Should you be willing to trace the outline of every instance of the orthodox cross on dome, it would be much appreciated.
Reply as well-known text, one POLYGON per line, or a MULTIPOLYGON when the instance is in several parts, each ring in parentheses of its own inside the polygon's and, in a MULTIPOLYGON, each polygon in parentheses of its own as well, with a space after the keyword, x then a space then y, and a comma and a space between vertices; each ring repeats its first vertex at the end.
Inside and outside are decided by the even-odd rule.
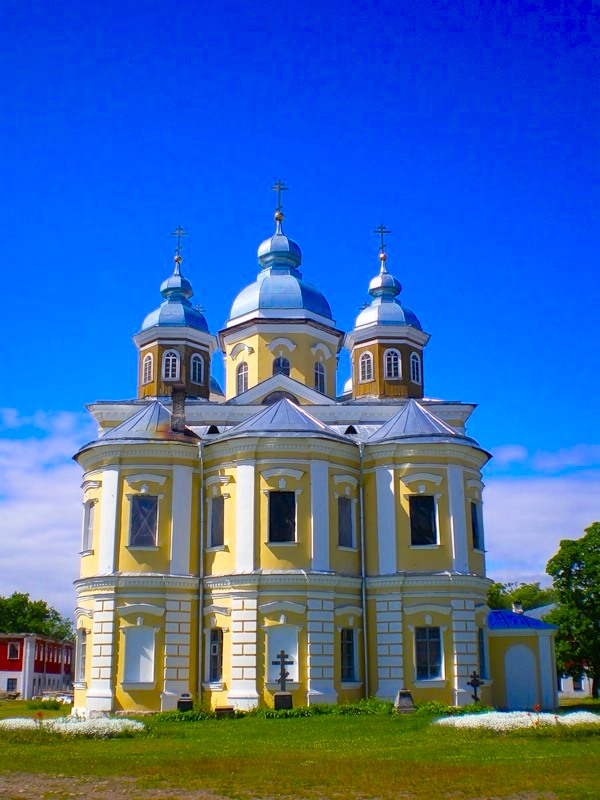
POLYGON ((182 259, 180 254, 181 252, 181 237, 184 236, 189 235, 187 231, 186 233, 180 224, 175 230, 175 231, 170 233, 171 236, 177 236, 177 240, 176 255, 175 257, 176 263, 180 263, 182 259))
POLYGON ((270 189, 277 192, 277 206, 275 216, 276 222, 281 222, 283 219, 281 197, 281 191, 288 191, 290 187, 286 187, 284 183, 279 179, 270 189))
POLYGON ((391 230, 385 228, 384 224, 380 224, 377 229, 372 232, 380 235, 381 240, 380 249, 381 253, 385 252, 386 244, 384 238, 384 234, 390 234, 391 230))

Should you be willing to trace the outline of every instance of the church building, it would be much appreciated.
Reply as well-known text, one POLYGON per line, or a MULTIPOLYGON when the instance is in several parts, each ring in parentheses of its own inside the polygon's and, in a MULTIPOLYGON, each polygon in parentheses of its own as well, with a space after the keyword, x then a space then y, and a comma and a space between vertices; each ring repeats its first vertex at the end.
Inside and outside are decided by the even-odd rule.
MULTIPOLYGON (((369 300, 347 333, 338 328, 324 294, 303 278, 300 247, 284 233, 281 206, 278 202, 274 234, 259 245, 257 279, 238 293, 221 331, 212 333, 202 312, 191 303, 192 285, 183 273, 179 235, 173 272, 160 287, 163 303, 146 317, 133 339, 139 354, 136 400, 95 402, 87 407, 99 425, 98 439, 83 446, 75 457, 83 471, 83 528, 76 619, 75 709, 81 713, 173 709, 184 694, 213 707, 273 705, 280 672, 277 655, 284 651, 293 706, 351 701, 370 696, 394 699, 399 689, 409 689, 414 699, 460 705, 472 703, 472 673, 484 683, 478 691, 484 703, 507 708, 556 707, 553 626, 511 612, 491 613, 487 607, 482 469, 491 456, 466 432, 474 404, 425 397, 425 351, 429 338, 416 315, 400 302, 401 285, 388 269, 383 225, 378 265, 368 287, 369 300), (340 395, 336 389, 338 353, 349 350, 352 372, 340 395), (219 350, 225 362, 224 392, 211 374, 211 358, 219 350)), ((317 265, 310 264, 309 277, 317 275, 317 265)))

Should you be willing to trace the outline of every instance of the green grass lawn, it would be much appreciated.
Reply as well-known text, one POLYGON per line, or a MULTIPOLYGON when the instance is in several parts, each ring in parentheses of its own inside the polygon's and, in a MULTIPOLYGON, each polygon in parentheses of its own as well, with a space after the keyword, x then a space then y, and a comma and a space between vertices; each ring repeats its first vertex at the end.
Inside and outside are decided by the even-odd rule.
MULTIPOLYGON (((352 798, 356 800, 384 798, 472 800, 482 798, 518 798, 522 800, 582 800, 600 797, 600 734, 581 730, 545 729, 505 734, 445 729, 432 726, 430 717, 408 716, 325 716, 295 719, 257 719, 211 720, 189 723, 158 723, 147 719, 148 733, 139 737, 109 740, 70 739, 28 732, 0 732, 0 786, 3 772, 59 774, 63 776, 133 777, 137 793, 130 797, 144 797, 143 790, 163 790, 173 800, 187 792, 205 790, 229 798, 352 798)), ((12 703, 0 705, 0 716, 25 715, 12 703)))

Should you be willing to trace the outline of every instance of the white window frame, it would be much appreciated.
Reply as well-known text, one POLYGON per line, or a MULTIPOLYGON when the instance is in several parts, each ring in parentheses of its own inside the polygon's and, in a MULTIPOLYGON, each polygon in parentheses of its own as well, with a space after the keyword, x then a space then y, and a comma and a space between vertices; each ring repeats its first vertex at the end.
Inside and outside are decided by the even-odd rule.
POLYGON ((368 351, 361 354, 358 365, 359 383, 366 383, 374 381, 373 358, 372 352, 368 351))
POLYGON ((20 656, 20 641, 13 642, 9 640, 7 647, 7 660, 18 660, 20 656), (11 648, 16 648, 16 655, 11 655, 11 648))
POLYGON ((127 548, 135 550, 159 550, 160 513, 161 501, 164 496, 163 494, 151 494, 144 492, 138 492, 136 493, 129 493, 125 495, 129 502, 129 514, 128 539, 127 548), (132 498, 140 496, 151 496, 157 498, 156 534, 154 545, 141 545, 132 543, 132 536, 133 508, 132 498))
POLYGON ((152 382, 153 380, 154 367, 153 362, 154 361, 152 353, 147 353, 144 357, 142 363, 142 385, 146 385, 152 382))
POLYGON ((163 353, 162 362, 162 381, 178 381, 180 377, 180 353, 175 349, 169 349, 163 353), (171 361, 171 359, 175 359, 175 376, 170 375, 172 371, 169 367, 169 375, 167 375, 167 360, 171 361))
POLYGON ((420 492, 404 495, 408 498, 409 508, 409 547, 416 549, 425 549, 440 547, 440 526, 439 501, 441 497, 441 493, 435 493, 433 494, 425 492, 420 492), (418 497, 422 496, 431 496, 434 500, 434 513, 436 540, 434 543, 428 544, 412 544, 412 532, 410 510, 410 497, 418 497))
POLYGON ((205 674, 207 683, 212 686, 222 686, 223 680, 224 645, 224 628, 217 626, 207 630, 206 635, 206 660, 205 665, 206 669, 205 674), (211 669, 212 649, 215 645, 211 642, 213 631, 220 631, 220 662, 221 670, 219 678, 211 678, 211 669))
POLYGON ((124 647, 123 674, 122 687, 129 688, 149 689, 155 687, 157 662, 156 661, 156 628, 147 625, 126 626, 122 628, 124 636, 124 647), (130 650, 135 637, 134 632, 145 632, 151 640, 151 656, 150 660, 151 666, 151 670, 147 674, 143 674, 141 669, 136 672, 132 669, 133 665, 130 660, 128 664, 128 656, 131 660, 131 654, 127 651, 130 650))
POLYGON ((439 686, 445 684, 445 667, 444 644, 444 637, 445 627, 432 624, 427 623, 414 626, 410 626, 413 634, 413 658, 414 682, 416 686, 439 686), (417 654, 416 656, 417 645, 416 632, 417 628, 436 628, 439 630, 440 650, 440 669, 439 676, 427 678, 417 678, 417 654))
POLYGON ((280 355, 273 359, 272 372, 273 375, 277 375, 281 374, 285 376, 289 377, 291 373, 291 363, 289 359, 282 355, 280 355), (275 369, 275 365, 279 362, 288 365, 283 369, 275 369))
POLYGON ((355 628, 349 626, 347 627, 340 627, 340 682, 342 686, 346 686, 349 684, 355 685, 359 680, 357 671, 358 667, 357 658, 357 632, 355 628), (342 639, 343 631, 350 631, 352 635, 352 678, 344 678, 342 671, 343 658, 342 645, 342 639))
POLYGON ((196 353, 190 357, 190 381, 196 385, 204 385, 205 382, 204 377, 204 360, 200 354, 196 353), (196 379, 195 373, 199 370, 199 379, 196 379), (199 367, 195 366, 199 364, 199 367))
POLYGON ((225 502, 226 496, 221 493, 209 498, 208 507, 208 541, 207 550, 214 551, 225 550, 225 502), (223 501, 223 543, 219 545, 214 545, 212 541, 212 530, 213 508, 213 502, 221 497, 223 501))
POLYGON ((336 493, 335 495, 337 506, 337 515, 338 519, 337 534, 337 548, 343 550, 351 550, 355 551, 357 549, 356 540, 356 508, 357 500, 347 495, 341 495, 336 493), (348 500, 350 502, 351 514, 350 518, 351 526, 351 545, 341 545, 339 542, 339 515, 340 499, 348 500))
POLYGON ((482 505, 480 501, 469 497, 468 502, 476 507, 476 514, 479 530, 479 547, 474 547, 474 539, 473 535, 471 509, 469 509, 469 517, 471 532, 471 544, 474 550, 479 553, 481 552, 485 552, 485 539, 483 525, 483 520, 482 505))
POLYGON ((322 394, 326 394, 326 373, 325 368, 322 362, 316 361, 314 367, 314 387, 316 391, 322 394))
POLYGON ((93 542, 97 500, 95 499, 85 501, 84 506, 81 548, 81 554, 93 554, 93 542))
POLYGON ((411 382, 418 385, 422 385, 422 368, 421 359, 418 353, 413 351, 410 355, 410 376, 411 382), (415 377, 415 364, 416 366, 417 377, 415 377))
POLYGON ((236 368, 236 394, 238 395, 248 390, 248 365, 246 361, 242 361, 236 368))
POLYGON ((389 348, 384 353, 384 377, 388 380, 398 380, 402 379, 402 357, 400 351, 395 348, 389 348), (393 357, 394 355, 397 359, 397 374, 390 374, 388 362, 388 357, 393 357))

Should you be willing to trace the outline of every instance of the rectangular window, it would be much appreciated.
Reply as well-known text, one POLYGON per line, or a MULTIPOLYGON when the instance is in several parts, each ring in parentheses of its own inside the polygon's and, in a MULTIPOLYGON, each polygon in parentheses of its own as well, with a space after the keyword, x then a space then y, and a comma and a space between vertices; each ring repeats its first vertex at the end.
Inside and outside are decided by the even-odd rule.
POLYGON ((353 536, 352 511, 352 499, 344 497, 338 497, 338 546, 343 547, 354 547, 353 536))
POLYGON ((439 627, 421 627, 415 629, 416 657, 416 676, 417 680, 430 680, 442 677, 441 640, 441 632, 439 627))
POLYGON ((224 543, 224 497, 221 495, 214 497, 211 501, 210 530, 210 547, 222 547, 224 543))
POLYGON ((78 646, 77 663, 77 675, 76 680, 83 682, 85 679, 86 662, 87 650, 87 632, 81 628, 78 632, 77 641, 78 646))
POLYGON ((573 691, 583 691, 583 683, 582 676, 580 675, 576 677, 573 677, 573 691))
POLYGON ((425 495, 415 495, 409 497, 411 536, 411 545, 432 545, 437 544, 437 533, 435 503, 434 497, 425 495))
POLYGON ((84 524, 82 548, 84 552, 92 550, 93 544, 93 538, 95 515, 95 502, 89 502, 85 504, 84 520, 84 524))
POLYGON ((484 629, 480 627, 478 630, 478 649, 479 671, 479 677, 483 679, 487 678, 487 667, 485 645, 485 634, 484 629))
POLYGON ((144 494, 140 494, 131 496, 131 525, 130 546, 156 546, 157 534, 158 497, 144 494))
POLYGON ((355 669, 355 638, 353 629, 341 629, 341 682, 352 682, 356 680, 355 669))
POLYGON ((6 684, 6 691, 9 692, 13 692, 17 691, 17 679, 15 678, 8 678, 6 684))
POLYGON ((210 629, 209 640, 209 672, 208 677, 209 681, 214 683, 222 681, 223 646, 223 631, 219 628, 210 629))
POLYGON ((8 660, 16 660, 19 658, 20 648, 20 643, 16 642, 8 642, 8 660))
POLYGON ((479 505, 474 502, 470 502, 471 518, 472 535, 473 549, 483 550, 482 534, 480 522, 480 518, 479 505))
POLYGON ((294 492, 284 491, 269 491, 269 542, 294 542, 296 539, 296 498, 294 492))
POLYGON ((154 664, 155 632, 153 628, 143 627, 128 627, 125 632, 125 656, 124 683, 154 683, 154 664))

